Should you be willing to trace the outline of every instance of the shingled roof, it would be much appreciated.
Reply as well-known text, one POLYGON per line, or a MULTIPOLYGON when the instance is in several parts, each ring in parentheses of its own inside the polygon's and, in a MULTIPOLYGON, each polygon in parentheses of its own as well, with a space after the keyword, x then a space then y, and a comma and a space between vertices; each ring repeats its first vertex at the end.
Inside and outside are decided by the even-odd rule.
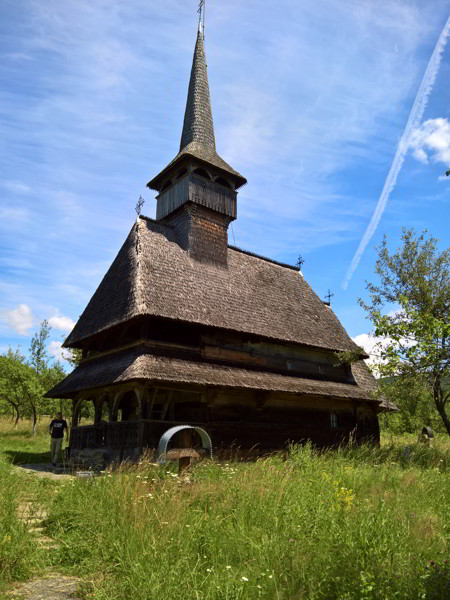
POLYGON ((127 239, 65 343, 66 347, 80 347, 82 341, 104 330, 142 315, 167 318, 261 336, 270 339, 333 350, 361 350, 350 338, 330 308, 321 301, 295 267, 289 267, 228 247, 228 268, 194 260, 178 245, 175 230, 171 227, 142 217, 133 226, 127 239))
POLYGON ((200 27, 199 29, 193 59, 182 133, 180 144, 180 152, 192 142, 198 142, 209 149, 214 153, 216 149, 210 95, 207 72, 204 48, 204 37, 200 27))
POLYGON ((225 162, 216 152, 215 138, 204 48, 204 37, 201 27, 198 32, 194 54, 187 99, 179 153, 160 173, 147 184, 149 188, 159 191, 166 174, 187 155, 212 165, 234 177, 237 188, 246 183, 246 179, 225 162))
POLYGON ((84 361, 71 373, 48 393, 47 397, 61 398, 78 392, 108 385, 122 383, 135 380, 143 380, 157 383, 194 384, 204 386, 216 386, 240 389, 259 390, 321 396, 331 396, 336 398, 374 401, 379 402, 373 395, 376 385, 375 380, 362 360, 352 364, 352 372, 356 383, 335 382, 272 372, 239 367, 198 360, 191 357, 157 355, 143 345, 97 357, 84 361))

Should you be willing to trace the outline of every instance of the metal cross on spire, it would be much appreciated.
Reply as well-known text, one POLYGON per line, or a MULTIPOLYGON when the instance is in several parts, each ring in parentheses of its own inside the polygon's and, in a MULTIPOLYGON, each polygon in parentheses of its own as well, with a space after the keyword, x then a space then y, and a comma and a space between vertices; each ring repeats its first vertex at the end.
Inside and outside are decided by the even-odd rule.
POLYGON ((302 265, 303 265, 305 261, 301 255, 300 254, 296 263, 296 265, 301 271, 302 265))
POLYGON ((199 20, 198 22, 199 30, 204 30, 205 16, 205 0, 200 0, 199 2, 199 6, 197 11, 199 15, 199 20))
POLYGON ((328 306, 332 307, 331 306, 331 298, 334 297, 335 294, 330 291, 330 289, 328 289, 328 293, 325 296, 325 298, 327 301, 328 306))
POLYGON ((135 207, 135 210, 138 218, 139 218, 143 206, 145 202, 144 198, 140 195, 135 207))

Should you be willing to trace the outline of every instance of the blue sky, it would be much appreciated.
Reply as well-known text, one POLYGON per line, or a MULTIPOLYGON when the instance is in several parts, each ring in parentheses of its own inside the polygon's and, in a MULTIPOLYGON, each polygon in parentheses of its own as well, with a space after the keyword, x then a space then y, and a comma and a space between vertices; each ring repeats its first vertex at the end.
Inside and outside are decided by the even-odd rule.
MULTIPOLYGON (((348 331, 362 343, 371 327, 357 301, 373 273, 376 246, 385 232, 393 248, 398 244, 402 226, 428 229, 446 248, 449 244, 450 179, 442 176, 450 162, 450 42, 445 48, 423 118, 415 128, 403 166, 376 231, 346 289, 341 285, 379 198, 432 52, 450 13, 448 0, 301 0, 256 1, 208 0, 205 37, 217 148, 221 156, 249 180, 238 196, 238 219, 230 232, 230 242, 255 252, 295 265, 299 253, 305 258, 303 274, 321 298, 329 288, 335 293, 332 306, 348 331)), ((50 351, 58 355, 61 341, 81 313, 125 239, 135 219, 134 206, 140 194, 146 199, 143 214, 155 216, 155 196, 144 185, 173 158, 178 150, 196 32, 197 0, 152 0, 2 0, 0 7, 0 352, 18 344, 25 351, 44 317, 52 324, 50 351)))

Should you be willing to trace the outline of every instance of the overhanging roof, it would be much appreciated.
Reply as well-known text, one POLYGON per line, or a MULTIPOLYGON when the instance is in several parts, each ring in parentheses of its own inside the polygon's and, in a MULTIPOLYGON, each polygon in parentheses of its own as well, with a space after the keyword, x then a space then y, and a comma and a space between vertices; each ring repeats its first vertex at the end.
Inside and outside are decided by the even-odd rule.
POLYGON ((332 310, 323 303, 296 269, 283 266, 233 248, 228 248, 228 267, 195 261, 178 244, 174 229, 149 219, 141 218, 134 224, 128 237, 64 345, 68 347, 81 347, 85 340, 116 325, 124 323, 136 317, 146 315, 166 318, 260 336, 269 339, 336 351, 349 350, 363 352, 350 338, 332 310))
POLYGON ((352 371, 355 383, 348 383, 314 379, 267 371, 255 370, 176 356, 167 356, 155 355, 141 346, 84 361, 62 381, 45 395, 54 398, 69 397, 78 392, 135 380, 158 383, 208 386, 323 396, 354 400, 374 401, 373 393, 376 388, 376 383, 363 361, 352 364, 352 371))

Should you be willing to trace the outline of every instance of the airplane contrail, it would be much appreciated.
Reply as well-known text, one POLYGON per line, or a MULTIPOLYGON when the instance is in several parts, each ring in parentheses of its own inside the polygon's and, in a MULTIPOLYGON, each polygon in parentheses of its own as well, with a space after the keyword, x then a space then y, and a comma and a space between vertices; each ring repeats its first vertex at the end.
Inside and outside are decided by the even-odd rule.
POLYGON ((406 154, 408 150, 411 132, 419 126, 437 75, 439 70, 443 52, 450 33, 450 15, 440 35, 424 75, 409 116, 405 129, 398 145, 397 150, 380 196, 368 226, 361 240, 357 250, 349 266, 342 284, 342 289, 346 289, 351 278, 356 269, 369 242, 376 230, 389 198, 390 194, 395 186, 398 175, 403 165, 406 154))

